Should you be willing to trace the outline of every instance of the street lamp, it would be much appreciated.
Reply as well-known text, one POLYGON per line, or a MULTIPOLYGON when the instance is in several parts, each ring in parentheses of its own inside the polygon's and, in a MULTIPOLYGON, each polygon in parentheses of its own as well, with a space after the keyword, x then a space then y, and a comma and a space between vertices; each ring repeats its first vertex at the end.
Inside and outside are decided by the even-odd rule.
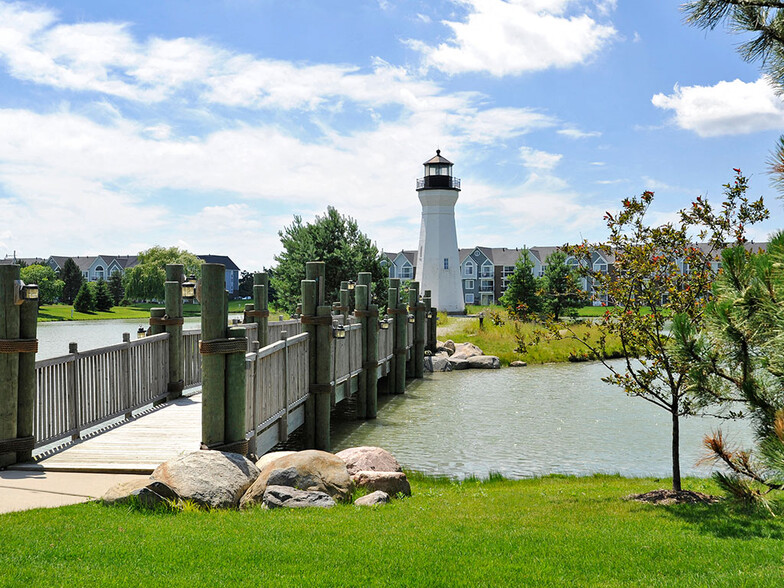
POLYGON ((196 295, 196 277, 192 275, 188 277, 187 281, 181 284, 181 293, 182 297, 188 300, 193 300, 196 295))
POLYGON ((37 300, 39 297, 39 289, 37 284, 26 284, 21 280, 16 280, 14 284, 14 302, 17 306, 28 300, 37 300))

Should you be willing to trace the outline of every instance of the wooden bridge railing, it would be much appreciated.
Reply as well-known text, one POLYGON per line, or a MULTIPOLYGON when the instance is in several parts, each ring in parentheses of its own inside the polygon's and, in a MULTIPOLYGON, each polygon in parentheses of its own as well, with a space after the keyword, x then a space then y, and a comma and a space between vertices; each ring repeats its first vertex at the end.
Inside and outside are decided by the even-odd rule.
POLYGON ((309 376, 309 356, 308 333, 304 333, 272 343, 255 353, 246 354, 246 428, 251 452, 261 455, 279 442, 287 440, 289 434, 304 422, 304 404, 308 396, 309 376))
POLYGON ((99 426, 117 418, 129 415, 132 411, 167 397, 168 373, 168 334, 164 333, 107 347, 81 352, 73 345, 71 354, 36 362, 37 406, 34 423, 34 434, 37 448, 62 440, 67 441, 79 438, 82 431, 99 426))

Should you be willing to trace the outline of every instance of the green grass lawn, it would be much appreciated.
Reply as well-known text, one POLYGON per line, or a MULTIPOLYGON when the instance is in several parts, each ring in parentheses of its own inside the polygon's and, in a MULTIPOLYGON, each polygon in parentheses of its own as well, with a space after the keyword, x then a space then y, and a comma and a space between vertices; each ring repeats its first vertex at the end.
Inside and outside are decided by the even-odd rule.
MULTIPOLYGON (((622 500, 628 494, 666 487, 669 481, 601 476, 580 478, 552 477, 520 481, 489 480, 458 483, 411 476, 413 497, 371 511, 344 504, 329 510, 155 513, 91 504, 0 515, 0 586, 424 586, 757 586, 772 587, 784 583, 784 523, 779 519, 735 512, 725 505, 655 506, 622 500)), ((688 479, 684 487, 715 493, 712 481, 688 479)))
MULTIPOLYGON (((148 318, 150 309, 156 307, 163 307, 163 304, 136 303, 129 306, 117 306, 106 312, 79 313, 74 310, 72 305, 57 304, 53 305, 42 305, 39 309, 38 322, 56 321, 87 320, 128 319, 148 318)), ((185 317, 201 316, 201 304, 183 304, 183 313, 185 317)), ((244 311, 245 304, 251 302, 243 300, 234 300, 229 302, 229 313, 239 313, 244 311)), ((272 320, 276 320, 277 311, 271 310, 273 316, 272 320)))

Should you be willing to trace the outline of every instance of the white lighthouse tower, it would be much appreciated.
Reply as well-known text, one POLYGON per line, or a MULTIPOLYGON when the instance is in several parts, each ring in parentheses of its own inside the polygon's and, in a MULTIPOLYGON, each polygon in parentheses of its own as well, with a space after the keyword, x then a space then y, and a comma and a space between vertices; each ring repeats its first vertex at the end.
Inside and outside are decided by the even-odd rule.
POLYGON ((455 220, 455 207, 460 191, 460 179, 452 176, 452 163, 440 155, 440 150, 436 150, 436 156, 424 163, 424 177, 417 180, 417 190, 422 207, 422 216, 416 273, 422 290, 431 290, 433 307, 449 312, 463 312, 465 309, 462 290, 455 220))

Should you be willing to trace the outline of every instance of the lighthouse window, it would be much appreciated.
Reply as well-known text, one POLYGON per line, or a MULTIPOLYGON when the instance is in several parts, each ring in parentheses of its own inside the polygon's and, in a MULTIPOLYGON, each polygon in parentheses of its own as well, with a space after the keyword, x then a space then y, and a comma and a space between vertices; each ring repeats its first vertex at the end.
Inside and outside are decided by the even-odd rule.
POLYGON ((444 269, 447 270, 449 269, 449 262, 448 258, 444 258, 444 269))

